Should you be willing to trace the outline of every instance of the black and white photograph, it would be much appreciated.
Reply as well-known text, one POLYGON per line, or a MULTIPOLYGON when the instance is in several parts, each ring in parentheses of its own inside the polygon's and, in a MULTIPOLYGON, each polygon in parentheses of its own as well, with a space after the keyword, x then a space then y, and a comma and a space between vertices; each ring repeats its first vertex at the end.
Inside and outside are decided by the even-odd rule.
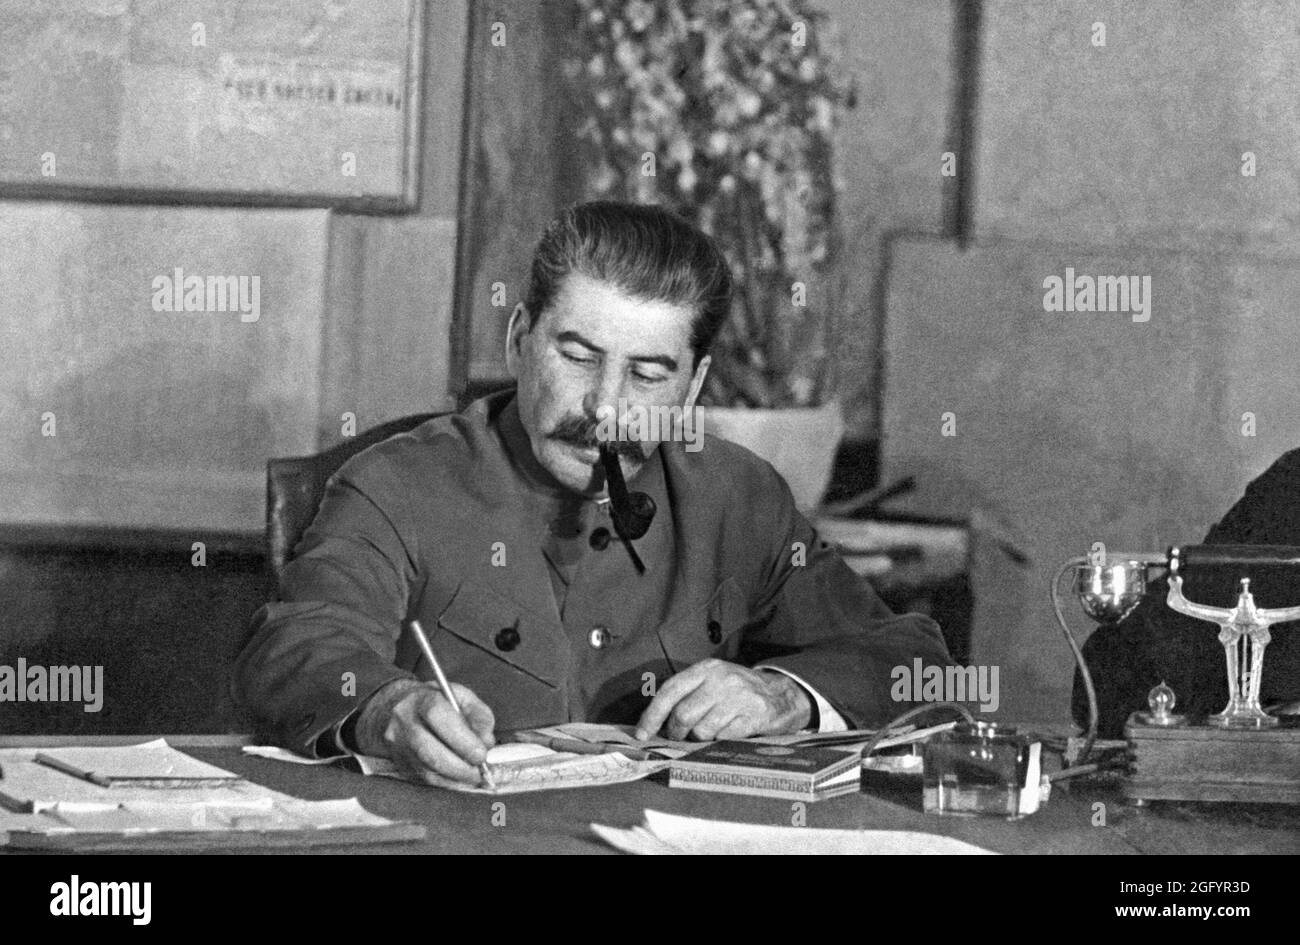
MULTIPOLYGON (((422 904, 404 855, 994 855, 985 891, 1078 895, 1079 922, 1204 921, 1231 935, 1282 904, 1270 855, 1300 854, 1300 0, 0 0, 0 869, 27 882, 5 913, 70 929, 186 928, 200 876, 231 875, 215 856, 242 855, 255 896, 367 899, 321 857, 371 855, 362 882, 422 904), (1160 856, 1042 870, 1036 856, 1160 856), (298 855, 292 876, 261 854, 298 855)), ((940 889, 898 872, 878 889, 932 904, 940 889)))

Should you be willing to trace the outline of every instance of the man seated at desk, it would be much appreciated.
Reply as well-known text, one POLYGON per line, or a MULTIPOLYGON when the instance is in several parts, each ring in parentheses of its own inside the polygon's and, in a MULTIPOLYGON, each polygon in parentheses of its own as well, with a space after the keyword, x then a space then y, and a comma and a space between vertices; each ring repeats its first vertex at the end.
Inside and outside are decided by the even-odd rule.
POLYGON ((283 745, 313 757, 351 751, 391 758, 411 771, 474 781, 495 729, 513 729, 572 721, 637 723, 639 733, 708 739, 881 724, 908 707, 890 699, 891 670, 916 658, 937 666, 951 663, 937 625, 921 615, 895 616, 795 510, 789 488, 769 465, 741 447, 708 436, 696 443, 640 437, 618 443, 619 463, 630 488, 649 494, 658 509, 643 537, 630 543, 614 532, 597 447, 602 406, 626 416, 636 408, 693 407, 710 365, 707 349, 729 312, 732 288, 727 262, 709 237, 662 208, 595 202, 571 208, 549 225, 534 256, 528 293, 508 324, 507 363, 518 389, 479 400, 457 415, 437 418, 353 457, 331 481, 319 513, 283 574, 279 601, 262 607, 234 675, 235 699, 274 729, 283 745), (463 720, 438 690, 403 625, 414 618, 422 624, 466 714, 463 720))

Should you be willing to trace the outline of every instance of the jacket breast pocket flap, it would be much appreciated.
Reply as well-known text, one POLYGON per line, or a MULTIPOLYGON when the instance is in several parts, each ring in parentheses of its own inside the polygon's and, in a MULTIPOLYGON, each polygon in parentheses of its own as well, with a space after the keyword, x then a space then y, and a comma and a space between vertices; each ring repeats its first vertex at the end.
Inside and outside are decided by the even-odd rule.
POLYGON ((739 649, 740 633, 746 622, 747 613, 743 595, 734 578, 725 578, 704 604, 692 607, 684 614, 662 624, 658 629, 661 644, 675 674, 695 663, 708 658, 730 659, 735 657, 739 649))
POLYGON ((462 583, 438 619, 438 625, 446 631, 541 682, 558 687, 563 676, 565 654, 562 634, 546 618, 530 612, 514 601, 478 583, 467 581, 462 583))

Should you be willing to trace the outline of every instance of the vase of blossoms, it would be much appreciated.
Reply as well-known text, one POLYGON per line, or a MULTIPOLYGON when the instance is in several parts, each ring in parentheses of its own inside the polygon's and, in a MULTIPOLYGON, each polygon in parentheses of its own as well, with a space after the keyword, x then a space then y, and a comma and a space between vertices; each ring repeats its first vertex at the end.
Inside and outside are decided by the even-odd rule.
POLYGON ((732 266, 736 289, 732 310, 712 349, 713 363, 703 395, 706 430, 746 445, 773 463, 790 484, 801 509, 815 508, 827 484, 843 426, 833 387, 835 339, 843 281, 837 250, 835 210, 839 185, 833 163, 832 136, 841 114, 853 104, 852 89, 827 53, 829 22, 806 0, 575 0, 577 20, 563 66, 579 117, 577 130, 587 199, 621 199, 670 206, 716 239, 732 266))

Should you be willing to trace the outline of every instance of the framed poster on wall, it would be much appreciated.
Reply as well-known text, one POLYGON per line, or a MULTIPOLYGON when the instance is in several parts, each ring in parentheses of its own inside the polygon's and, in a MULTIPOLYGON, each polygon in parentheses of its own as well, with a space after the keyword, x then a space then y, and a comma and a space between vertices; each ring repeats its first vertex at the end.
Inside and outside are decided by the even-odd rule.
POLYGON ((0 0, 0 196, 123 201, 325 206, 374 211, 409 211, 416 207, 424 0, 368 0, 364 2, 297 0, 0 0))

